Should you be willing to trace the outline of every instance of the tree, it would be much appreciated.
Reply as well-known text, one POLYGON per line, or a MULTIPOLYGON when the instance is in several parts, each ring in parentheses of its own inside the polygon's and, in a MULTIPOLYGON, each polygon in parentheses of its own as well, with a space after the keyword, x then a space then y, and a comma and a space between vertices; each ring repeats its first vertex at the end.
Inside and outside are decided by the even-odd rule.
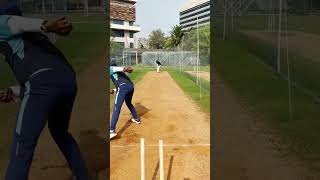
MULTIPOLYGON (((199 32, 200 56, 201 64, 206 64, 209 62, 210 54, 210 26, 208 25, 204 26, 199 27, 199 32)), ((183 50, 196 52, 197 50, 197 29, 195 28, 191 30, 184 36, 183 50)))
MULTIPOLYGON (((171 49, 175 49, 180 45, 181 45, 182 39, 184 35, 183 30, 182 32, 182 27, 178 25, 174 25, 176 26, 173 26, 171 31, 170 32, 170 36, 167 40, 166 44, 166 48, 171 49)), ((180 47, 181 50, 181 46, 180 47)))
POLYGON ((160 30, 162 29, 155 29, 157 30, 153 30, 149 36, 149 45, 151 49, 163 49, 165 47, 165 43, 166 41, 165 34, 160 30))

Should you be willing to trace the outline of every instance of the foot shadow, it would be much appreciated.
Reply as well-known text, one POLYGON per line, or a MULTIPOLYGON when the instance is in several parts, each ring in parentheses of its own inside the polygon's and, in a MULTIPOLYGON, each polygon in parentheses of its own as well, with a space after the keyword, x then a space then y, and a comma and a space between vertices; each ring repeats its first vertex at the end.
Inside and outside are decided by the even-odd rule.
POLYGON ((98 136, 98 131, 93 129, 94 130, 89 130, 80 132, 80 137, 79 144, 82 154, 83 157, 86 163, 89 173, 90 176, 92 180, 98 180, 99 174, 102 170, 103 171, 110 167, 109 166, 108 155, 109 151, 108 144, 105 138, 98 136))
MULTIPOLYGON (((147 108, 144 106, 140 104, 142 103, 136 103, 135 106, 135 108, 139 116, 140 117, 144 116, 146 114, 150 111, 152 110, 147 108)), ((121 136, 125 130, 126 130, 130 127, 132 123, 131 122, 131 117, 121 128, 117 133, 119 135, 114 139, 118 139, 122 137, 121 136)))

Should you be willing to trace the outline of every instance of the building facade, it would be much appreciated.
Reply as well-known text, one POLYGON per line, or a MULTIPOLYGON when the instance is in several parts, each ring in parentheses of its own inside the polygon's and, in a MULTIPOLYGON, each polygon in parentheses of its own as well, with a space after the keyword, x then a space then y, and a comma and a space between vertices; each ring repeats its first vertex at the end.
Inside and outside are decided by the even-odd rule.
POLYGON ((115 42, 120 44, 122 47, 127 48, 138 48, 138 42, 134 34, 141 31, 141 29, 138 25, 134 24, 136 20, 136 7, 135 9, 136 0, 111 0, 110 3, 110 18, 111 32, 110 39, 115 42))
POLYGON ((197 20, 199 25, 200 26, 210 24, 210 0, 190 0, 181 8, 180 13, 180 26, 182 26, 182 30, 184 31, 188 31, 193 28, 196 28, 197 26, 197 20))

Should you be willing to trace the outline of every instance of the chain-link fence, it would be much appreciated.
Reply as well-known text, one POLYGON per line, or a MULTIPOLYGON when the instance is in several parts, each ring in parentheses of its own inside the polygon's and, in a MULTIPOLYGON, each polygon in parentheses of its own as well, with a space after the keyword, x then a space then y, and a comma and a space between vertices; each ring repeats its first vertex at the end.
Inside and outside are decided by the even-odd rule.
POLYGON ((213 16, 215 35, 215 58, 214 65, 220 75, 227 81, 253 104, 256 109, 264 114, 278 125, 279 129, 287 135, 288 139, 299 141, 299 143, 292 143, 297 147, 314 153, 320 156, 320 145, 317 141, 318 136, 313 134, 317 132, 318 122, 317 120, 320 116, 320 84, 318 78, 320 70, 319 52, 320 40, 320 4, 318 1, 276 0, 216 0, 214 3, 214 11, 213 16))
POLYGON ((141 54, 136 50, 128 50, 122 49, 118 51, 120 52, 112 53, 111 58, 112 59, 114 59, 116 61, 117 65, 122 66, 136 66, 141 65, 141 54))
MULTIPOLYGON (((106 0, 16 0, 19 6, 23 13, 23 16, 47 19, 47 18, 66 17, 72 22, 76 30, 84 32, 93 32, 96 27, 99 31, 104 30, 105 32, 107 27, 106 14, 106 0)), ((54 34, 48 33, 48 37, 55 43, 60 37, 54 34)))
POLYGON ((24 14, 29 15, 53 16, 62 14, 67 15, 70 13, 73 14, 77 13, 78 14, 82 14, 86 16, 92 16, 99 15, 103 14, 106 15, 106 6, 107 8, 106 0, 18 0, 19 5, 22 10, 23 10, 24 14))
POLYGON ((172 67, 177 68, 182 68, 188 66, 196 66, 196 62, 197 58, 195 53, 194 52, 182 51, 148 51, 142 53, 142 62, 144 66, 155 66, 157 59, 164 66, 172 67))

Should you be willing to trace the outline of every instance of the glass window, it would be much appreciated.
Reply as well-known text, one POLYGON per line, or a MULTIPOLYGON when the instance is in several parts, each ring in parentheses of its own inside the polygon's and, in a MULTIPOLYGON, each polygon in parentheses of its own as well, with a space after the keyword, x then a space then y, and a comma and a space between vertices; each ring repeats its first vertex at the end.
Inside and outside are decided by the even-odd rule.
POLYGON ((124 25, 124 21, 122 20, 115 20, 117 19, 111 21, 113 22, 111 23, 115 24, 124 25))
POLYGON ((132 21, 130 21, 129 24, 129 26, 133 26, 134 22, 132 21))
POLYGON ((112 30, 111 35, 113 37, 124 37, 124 31, 122 30, 112 30))
POLYGON ((130 43, 130 48, 134 48, 134 43, 130 43))
POLYGON ((132 32, 130 32, 129 36, 131 37, 129 38, 134 38, 134 33, 132 32))

